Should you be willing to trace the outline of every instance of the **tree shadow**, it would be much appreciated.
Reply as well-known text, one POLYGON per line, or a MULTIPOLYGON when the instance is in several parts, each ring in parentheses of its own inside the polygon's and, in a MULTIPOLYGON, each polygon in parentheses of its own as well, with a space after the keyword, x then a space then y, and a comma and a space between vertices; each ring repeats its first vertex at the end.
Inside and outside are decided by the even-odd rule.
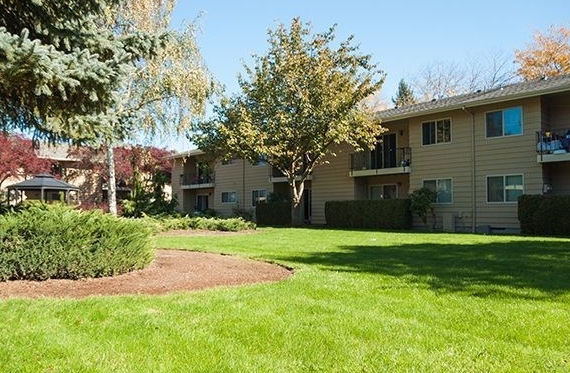
POLYGON ((474 244, 440 244, 436 243, 414 244, 339 246, 339 251, 329 252, 310 253, 305 256, 284 256, 279 259, 287 261, 315 265, 325 270, 365 273, 387 275, 402 278, 409 282, 424 284, 437 292, 464 292, 481 297, 494 296, 535 299, 549 298, 568 294, 570 290, 570 245, 566 242, 517 241, 474 244))

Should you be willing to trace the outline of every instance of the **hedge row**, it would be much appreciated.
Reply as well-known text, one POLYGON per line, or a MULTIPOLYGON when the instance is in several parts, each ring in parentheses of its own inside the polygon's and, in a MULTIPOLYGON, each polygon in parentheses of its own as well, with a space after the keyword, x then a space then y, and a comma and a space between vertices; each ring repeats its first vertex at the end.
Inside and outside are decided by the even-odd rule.
POLYGON ((257 224, 265 226, 290 226, 292 222, 291 217, 291 206, 289 202, 272 202, 270 203, 261 203, 256 206, 256 218, 257 224))
POLYGON ((409 229, 412 223, 412 219, 410 209, 410 201, 407 199, 393 199, 391 200, 367 200, 345 201, 329 201, 325 203, 325 212, 326 222, 328 226, 338 228, 369 228, 392 229, 409 229))
POLYGON ((212 217, 190 216, 184 216, 182 217, 146 217, 141 219, 152 231, 154 233, 176 230, 201 229, 206 230, 229 231, 237 232, 238 231, 256 229, 256 224, 252 222, 244 220, 243 218, 220 218, 212 217))
POLYGON ((154 259, 149 230, 138 221, 115 217, 97 210, 84 212, 62 205, 33 204, 19 211, 0 216, 0 280, 24 279, 29 280, 44 280, 52 278, 65 279, 74 279, 88 277, 98 277, 115 275, 146 267, 154 259))
POLYGON ((522 195, 518 201, 518 216, 521 226, 521 233, 532 235, 543 235, 570 236, 570 196, 544 195, 522 195))

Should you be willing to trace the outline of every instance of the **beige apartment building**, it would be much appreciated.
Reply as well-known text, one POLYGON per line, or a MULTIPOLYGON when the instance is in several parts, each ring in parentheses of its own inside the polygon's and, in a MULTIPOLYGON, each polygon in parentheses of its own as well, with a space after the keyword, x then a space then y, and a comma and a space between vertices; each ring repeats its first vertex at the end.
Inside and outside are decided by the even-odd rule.
MULTIPOLYGON (((436 229, 455 232, 515 232, 519 230, 517 197, 522 194, 570 194, 570 75, 529 81, 493 89, 381 111, 377 115, 386 131, 378 140, 376 148, 371 151, 356 153, 347 148, 338 149, 337 157, 331 158, 329 164, 317 167, 307 185, 304 207, 306 219, 315 224, 326 224, 324 206, 326 201, 337 200, 406 198, 413 190, 426 186, 438 192, 435 205, 436 229)), ((208 158, 200 150, 174 155, 173 194, 177 196, 181 210, 190 212, 195 209, 212 208, 226 215, 232 214, 233 208, 254 209, 255 203, 272 192, 287 193, 286 183, 265 164, 252 165, 239 159, 229 163, 208 162, 208 167, 199 165, 208 158), (208 182, 200 177, 200 168, 212 171, 208 182)), ((421 229, 421 223, 416 220, 415 225, 421 229)))

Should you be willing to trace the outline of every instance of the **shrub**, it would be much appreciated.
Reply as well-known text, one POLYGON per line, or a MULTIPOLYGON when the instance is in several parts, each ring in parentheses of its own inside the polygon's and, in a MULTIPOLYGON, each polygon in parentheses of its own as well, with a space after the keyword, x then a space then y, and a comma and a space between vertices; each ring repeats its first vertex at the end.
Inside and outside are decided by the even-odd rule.
POLYGON ((140 219, 152 232, 156 233, 174 230, 199 229, 225 231, 236 231, 256 229, 256 224, 252 222, 247 221, 242 218, 220 218, 197 216, 187 216, 179 217, 166 216, 162 217, 147 217, 140 219))
POLYGON ((149 264, 153 257, 149 230, 137 221, 114 217, 97 210, 85 212, 63 205, 32 204, 20 211, 0 216, 0 280, 18 279, 35 280, 44 280, 52 278, 73 279, 88 277, 98 277, 115 275, 142 268, 149 264))
POLYGON ((409 229, 411 226, 410 201, 406 199, 393 199, 391 200, 371 200, 349 201, 327 201, 325 204, 325 214, 327 225, 331 227, 346 228, 369 228, 392 229, 409 229))
POLYGON ((281 201, 277 202, 273 202, 261 203, 256 206, 256 220, 259 225, 270 226, 290 226, 292 221, 291 218, 291 206, 289 202, 281 201))
POLYGON ((570 224, 567 223, 570 221, 570 196, 544 195, 524 195, 519 197, 518 204, 518 216, 521 226, 521 233, 526 234, 543 235, 570 236, 570 224))

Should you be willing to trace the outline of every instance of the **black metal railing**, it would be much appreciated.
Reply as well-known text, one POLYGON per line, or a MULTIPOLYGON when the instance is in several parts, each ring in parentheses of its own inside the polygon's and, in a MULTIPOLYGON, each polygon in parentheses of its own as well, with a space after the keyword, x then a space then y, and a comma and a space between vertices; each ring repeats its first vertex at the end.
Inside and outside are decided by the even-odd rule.
POLYGON ((546 154, 560 154, 570 152, 570 129, 557 129, 555 130, 542 130, 536 132, 536 152, 541 155, 546 154))
POLYGON ((407 167, 411 166, 412 158, 412 151, 410 147, 400 147, 402 148, 386 149, 376 149, 372 151, 365 151, 351 154, 350 161, 350 169, 351 173, 355 171, 373 170, 377 170, 393 168, 407 167))
POLYGON ((199 175, 195 174, 183 174, 181 175, 180 176, 180 185, 192 185, 209 184, 213 184, 215 181, 214 175, 212 174, 199 175))

